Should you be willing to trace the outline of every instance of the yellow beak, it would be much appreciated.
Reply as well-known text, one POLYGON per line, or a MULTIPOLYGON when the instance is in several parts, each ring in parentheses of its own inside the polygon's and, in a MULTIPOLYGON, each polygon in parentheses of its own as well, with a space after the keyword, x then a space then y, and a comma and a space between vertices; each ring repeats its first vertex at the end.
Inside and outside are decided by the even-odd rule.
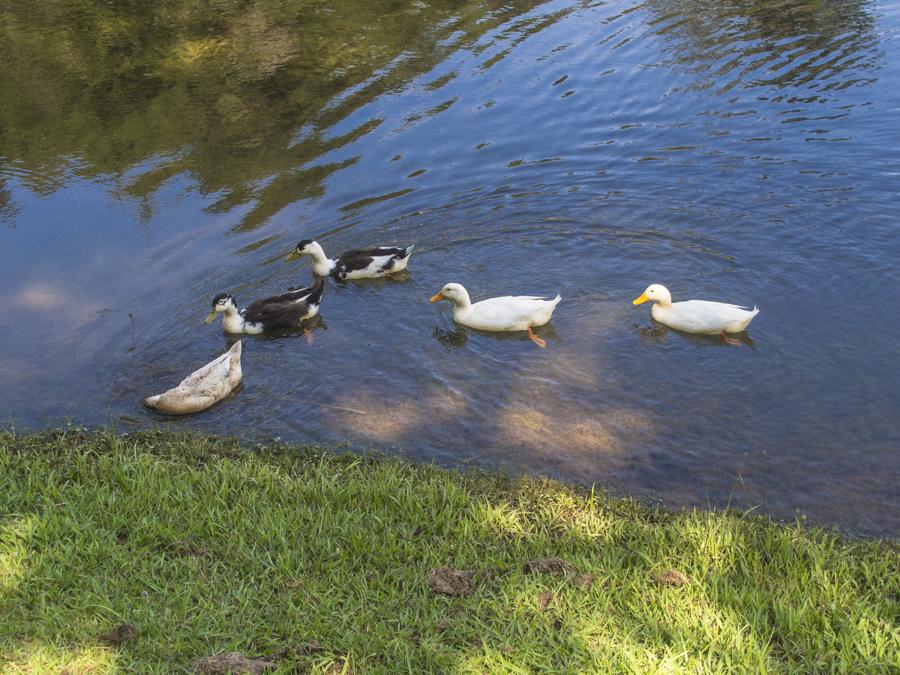
POLYGON ((438 292, 438 293, 431 297, 430 300, 431 304, 445 299, 445 295, 444 297, 441 292, 438 292))
POLYGON ((301 257, 298 253, 294 250, 286 256, 284 260, 288 262, 293 261, 301 257))
POLYGON ((215 309, 214 309, 210 311, 205 320, 205 324, 210 324, 215 320, 217 313, 215 309))
POLYGON ((632 304, 635 305, 639 305, 650 300, 649 299, 643 292, 639 297, 633 300, 632 304))

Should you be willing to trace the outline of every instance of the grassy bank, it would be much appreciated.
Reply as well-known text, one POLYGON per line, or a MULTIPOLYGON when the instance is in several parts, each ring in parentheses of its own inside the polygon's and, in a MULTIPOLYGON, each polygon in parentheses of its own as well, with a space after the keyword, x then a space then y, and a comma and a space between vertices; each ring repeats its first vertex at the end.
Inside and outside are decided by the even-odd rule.
POLYGON ((215 672, 215 664, 195 659, 235 650, 280 672, 663 672, 896 672, 900 667, 898 551, 893 544, 848 540, 829 534, 721 513, 667 513, 624 500, 588 495, 551 481, 456 473, 389 460, 328 455, 319 450, 280 446, 244 448, 232 441, 154 432, 127 436, 62 431, 34 436, 0 435, 0 672, 215 672), (473 574, 428 573, 443 565, 473 574))

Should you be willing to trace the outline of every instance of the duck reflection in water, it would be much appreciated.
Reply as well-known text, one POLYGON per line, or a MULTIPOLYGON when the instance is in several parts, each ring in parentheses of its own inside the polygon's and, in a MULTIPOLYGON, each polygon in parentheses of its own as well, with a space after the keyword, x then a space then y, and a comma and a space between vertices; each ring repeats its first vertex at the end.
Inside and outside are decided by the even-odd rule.
MULTIPOLYGON (((520 342, 524 340, 530 340, 526 334, 514 332, 498 332, 484 331, 459 326, 451 330, 435 326, 432 331, 432 335, 448 352, 463 348, 467 345, 470 335, 488 338, 492 340, 503 341, 513 341, 520 342)), ((560 344, 561 340, 554 328, 549 324, 535 329, 535 333, 546 339, 550 339, 560 344)))
POLYGON ((321 314, 318 314, 313 317, 304 321, 301 327, 294 329, 283 329, 260 334, 246 335, 224 333, 225 342, 226 348, 230 348, 234 343, 242 339, 246 340, 262 341, 277 340, 296 337, 305 337, 307 345, 312 346, 314 342, 314 332, 320 330, 327 330, 328 327, 321 314))
POLYGON ((642 326, 638 324, 632 324, 633 329, 646 344, 659 345, 666 343, 670 334, 676 335, 681 339, 688 341, 699 347, 722 347, 743 345, 755 350, 755 343, 747 332, 730 335, 727 339, 721 335, 713 335, 693 334, 677 330, 651 319, 652 326, 642 326), (739 345, 734 345, 735 341, 739 345))

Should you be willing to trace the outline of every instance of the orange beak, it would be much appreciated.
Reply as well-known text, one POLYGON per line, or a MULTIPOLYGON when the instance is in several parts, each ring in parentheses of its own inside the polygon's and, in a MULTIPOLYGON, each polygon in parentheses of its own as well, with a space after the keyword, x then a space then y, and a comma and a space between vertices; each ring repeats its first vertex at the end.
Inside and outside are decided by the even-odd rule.
POLYGON ((643 292, 638 298, 634 299, 632 304, 635 305, 639 305, 643 303, 648 301, 649 299, 643 292))
POLYGON ((444 297, 441 292, 438 292, 438 293, 434 295, 430 298, 430 302, 433 303, 440 301, 445 299, 445 295, 444 297))

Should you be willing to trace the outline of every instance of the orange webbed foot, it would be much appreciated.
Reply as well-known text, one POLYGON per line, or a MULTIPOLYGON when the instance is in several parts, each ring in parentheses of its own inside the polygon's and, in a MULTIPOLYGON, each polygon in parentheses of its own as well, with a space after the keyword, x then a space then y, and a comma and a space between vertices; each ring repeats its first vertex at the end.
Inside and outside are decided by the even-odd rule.
POLYGON ((546 341, 541 338, 535 334, 530 326, 529 326, 527 330, 529 338, 536 344, 541 348, 546 348, 546 341))

